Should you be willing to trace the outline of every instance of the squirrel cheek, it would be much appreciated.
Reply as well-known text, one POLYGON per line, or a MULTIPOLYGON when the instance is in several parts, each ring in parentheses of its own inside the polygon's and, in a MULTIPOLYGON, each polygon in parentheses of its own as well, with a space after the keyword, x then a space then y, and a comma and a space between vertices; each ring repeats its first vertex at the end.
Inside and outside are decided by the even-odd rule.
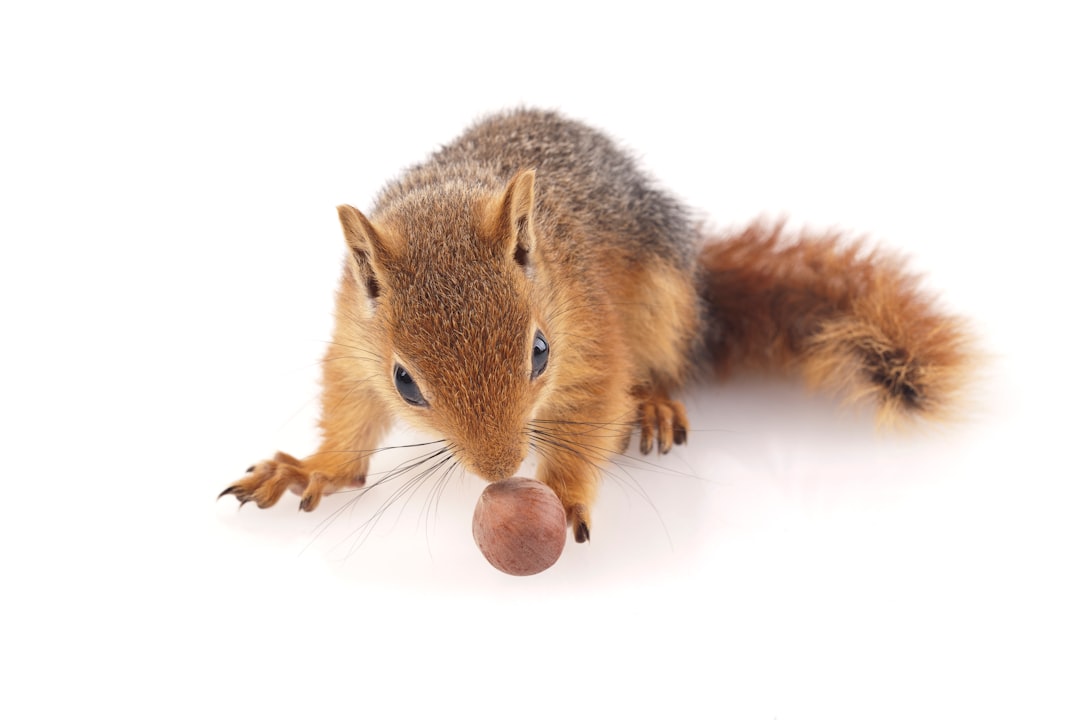
POLYGON ((543 415, 543 408, 551 406, 552 395, 559 386, 558 379, 558 365, 553 358, 547 365, 543 373, 530 381, 531 400, 529 410, 523 421, 523 432, 527 432, 529 425, 543 415))

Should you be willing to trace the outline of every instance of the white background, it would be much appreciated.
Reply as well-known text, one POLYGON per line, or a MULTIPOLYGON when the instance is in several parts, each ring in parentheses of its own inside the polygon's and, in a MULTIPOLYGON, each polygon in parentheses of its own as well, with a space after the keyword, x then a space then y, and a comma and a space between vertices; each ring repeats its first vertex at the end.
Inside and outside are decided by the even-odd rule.
POLYGON ((1076 717, 1080 711, 1076 342, 1077 145, 1077 24, 1059 3, 755 4, 751 11, 667 1, 649 9, 556 2, 386 7, 215 3, 101 3, 8 3, 0 13, 0 285, 4 346, 0 376, 3 464, 0 716, 330 717, 473 716, 840 718, 1076 717), (720 227, 786 214, 794 227, 845 227, 907 254, 949 308, 971 317, 988 354, 967 423, 915 436, 875 435, 868 417, 784 382, 746 379, 690 391, 691 444, 662 460, 629 458, 604 486, 589 546, 570 545, 554 569, 533 578, 509 578, 488 567, 471 542, 470 516, 481 482, 458 476, 438 493, 430 485, 365 527, 388 494, 332 498, 312 514, 297 513, 292 497, 268 512, 214 497, 250 464, 279 448, 301 456, 315 447, 317 361, 325 348, 343 245, 333 206, 346 201, 367 210, 380 185, 488 111, 521 104, 552 107, 599 125, 636 150, 653 173, 720 227))

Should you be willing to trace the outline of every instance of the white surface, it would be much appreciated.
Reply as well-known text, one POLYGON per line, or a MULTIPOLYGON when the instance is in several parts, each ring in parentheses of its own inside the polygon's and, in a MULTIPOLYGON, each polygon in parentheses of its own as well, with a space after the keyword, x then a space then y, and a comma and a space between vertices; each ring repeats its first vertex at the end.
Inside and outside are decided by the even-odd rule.
POLYGON ((117 717, 433 717, 469 710, 476 716, 839 718, 1076 717, 1078 665, 1076 390, 1077 92, 1076 22, 1047 2, 999 11, 984 4, 774 6, 731 12, 674 2, 647 12, 552 3, 385 10, 185 3, 165 12, 146 4, 13 5, 0 12, 3 363, 4 513, 0 716, 61 717, 101 710, 117 717), (484 112, 521 103, 555 107, 603 126, 637 150, 657 176, 722 226, 787 213, 795 225, 851 227, 910 255, 950 307, 973 318, 991 354, 971 422, 926 437, 875 437, 866 419, 784 383, 750 380, 693 391, 691 444, 662 460, 629 458, 603 489, 590 546, 570 546, 555 569, 530 579, 505 578, 484 564, 468 533, 479 482, 458 477, 428 506, 429 488, 391 509, 361 544, 354 541, 383 498, 335 497, 310 516, 288 502, 266 512, 213 498, 249 464, 279 448, 300 455, 315 447, 315 385, 343 246, 333 207, 347 201, 366 209, 379 186, 484 112))

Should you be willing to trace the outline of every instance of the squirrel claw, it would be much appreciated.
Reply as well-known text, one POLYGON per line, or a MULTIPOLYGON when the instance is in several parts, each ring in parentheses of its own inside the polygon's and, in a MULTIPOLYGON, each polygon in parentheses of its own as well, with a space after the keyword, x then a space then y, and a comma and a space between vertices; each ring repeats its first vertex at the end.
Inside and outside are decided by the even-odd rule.
POLYGON ((573 529, 575 541, 579 543, 589 542, 590 534, 588 523, 588 511, 585 506, 581 504, 576 504, 568 510, 568 517, 569 523, 573 529))
POLYGON ((583 543, 590 540, 590 533, 588 525, 583 522, 579 522, 575 528, 575 541, 579 543, 583 543))
POLYGON ((305 492, 299 503, 299 511, 310 512, 318 506, 321 496, 321 491, 313 493, 310 487, 305 492))
POLYGON ((217 496, 218 500, 227 495, 233 495, 239 501, 238 509, 243 507, 246 504, 252 500, 251 496, 247 493, 238 485, 234 485, 228 487, 217 496))

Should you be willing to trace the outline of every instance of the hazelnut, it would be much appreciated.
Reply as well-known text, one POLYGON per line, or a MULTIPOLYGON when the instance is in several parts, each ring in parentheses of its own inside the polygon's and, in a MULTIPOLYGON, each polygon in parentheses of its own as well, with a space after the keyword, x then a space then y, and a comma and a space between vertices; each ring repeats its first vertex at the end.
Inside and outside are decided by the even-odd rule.
POLYGON ((475 542, 484 556, 494 567, 508 574, 520 576, 536 574, 552 566, 560 556, 566 542, 566 514, 560 500, 549 487, 535 480, 521 477, 514 477, 488 484, 478 500, 473 519, 473 534, 475 542))

